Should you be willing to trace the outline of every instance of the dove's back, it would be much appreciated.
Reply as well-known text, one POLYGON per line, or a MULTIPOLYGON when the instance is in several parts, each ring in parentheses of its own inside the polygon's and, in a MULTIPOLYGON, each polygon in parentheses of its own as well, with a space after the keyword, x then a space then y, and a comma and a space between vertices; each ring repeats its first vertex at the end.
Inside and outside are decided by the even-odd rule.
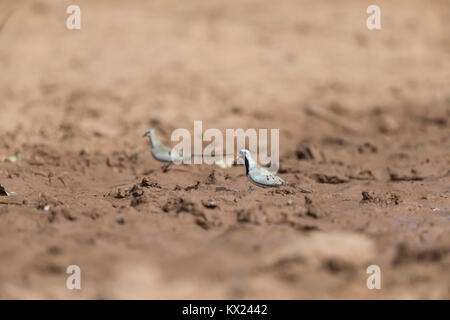
POLYGON ((258 166, 255 166, 249 170, 248 179, 249 177, 250 181, 260 186, 265 187, 278 187, 284 185, 288 184, 287 183, 286 181, 267 170, 258 166))
POLYGON ((157 146, 152 148, 151 153, 154 158, 159 161, 164 162, 172 162, 171 152, 172 150, 168 147, 162 144, 160 144, 157 146))

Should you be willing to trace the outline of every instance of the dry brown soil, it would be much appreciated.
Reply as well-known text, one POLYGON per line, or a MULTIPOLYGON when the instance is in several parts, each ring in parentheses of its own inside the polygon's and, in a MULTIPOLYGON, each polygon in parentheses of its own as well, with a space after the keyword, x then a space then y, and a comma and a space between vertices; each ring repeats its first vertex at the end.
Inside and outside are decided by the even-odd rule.
POLYGON ((1 0, 0 19, 12 12, 0 33, 0 183, 4 188, 0 193, 0 298, 124 298, 288 298, 354 298, 371 299, 450 298, 450 8, 448 0, 422 1, 323 1, 271 0, 111 1, 1 0), (193 129, 193 120, 203 120, 203 128, 280 128, 281 175, 290 185, 277 189, 250 188, 242 165, 226 169, 207 165, 173 166, 166 173, 150 155, 148 141, 141 136, 147 128, 154 128, 167 144, 175 128, 193 129), (76 2, 82 9, 82 30, 69 32, 65 26, 67 6, 76 2), (366 27, 366 7, 374 2, 382 8, 382 30, 370 32, 366 27), (82 290, 66 290, 66 267, 78 264, 82 274, 82 290), (381 266, 382 290, 367 290, 367 266, 381 266), (323 109, 342 120, 347 129, 305 112, 305 107, 323 109))

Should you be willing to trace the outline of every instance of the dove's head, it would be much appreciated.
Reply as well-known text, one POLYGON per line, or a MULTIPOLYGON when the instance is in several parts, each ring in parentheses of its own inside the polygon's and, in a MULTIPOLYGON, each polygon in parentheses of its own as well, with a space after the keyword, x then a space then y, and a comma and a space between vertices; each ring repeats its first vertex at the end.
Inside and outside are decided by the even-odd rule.
POLYGON ((157 139, 156 133, 154 129, 149 129, 145 132, 144 137, 146 136, 149 137, 153 148, 154 147, 155 147, 161 144, 161 143, 158 138, 157 139))
POLYGON ((246 149, 241 149, 239 152, 239 158, 244 160, 249 158, 250 156, 251 158, 250 151, 246 149))
POLYGON ((154 129, 148 129, 147 131, 146 129, 146 133, 145 131, 144 138, 145 136, 149 137, 154 136, 155 132, 154 129))

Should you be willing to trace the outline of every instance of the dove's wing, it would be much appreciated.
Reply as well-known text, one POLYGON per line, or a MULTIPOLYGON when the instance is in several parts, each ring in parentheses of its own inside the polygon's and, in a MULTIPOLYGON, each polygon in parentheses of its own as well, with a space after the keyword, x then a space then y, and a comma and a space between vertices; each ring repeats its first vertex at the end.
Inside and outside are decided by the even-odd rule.
POLYGON ((271 187, 276 187, 287 184, 286 183, 286 181, 267 170, 267 169, 259 167, 260 166, 254 166, 249 172, 249 177, 251 181, 259 185, 271 187))
POLYGON ((163 162, 172 162, 172 160, 171 153, 172 149, 162 144, 161 144, 156 147, 152 148, 152 150, 151 152, 153 157, 157 160, 163 162))

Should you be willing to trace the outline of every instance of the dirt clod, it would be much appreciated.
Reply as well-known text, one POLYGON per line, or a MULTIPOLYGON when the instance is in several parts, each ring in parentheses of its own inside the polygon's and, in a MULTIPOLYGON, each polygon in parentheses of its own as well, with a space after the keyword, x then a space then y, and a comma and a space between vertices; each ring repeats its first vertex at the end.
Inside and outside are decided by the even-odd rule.
POLYGON ((59 205, 63 204, 63 202, 50 195, 46 193, 42 193, 38 195, 37 208, 42 210, 46 208, 48 206, 51 208, 53 208, 59 205))
POLYGON ((8 196, 8 195, 5 189, 1 184, 0 186, 0 196, 8 196))
POLYGON ((363 191, 362 194, 362 202, 365 203, 373 203, 377 205, 384 206, 394 205, 398 205, 401 201, 400 197, 398 195, 388 192, 387 192, 383 194, 376 194, 375 192, 371 191, 363 191))
POLYGON ((395 182, 402 181, 422 181, 423 179, 424 178, 419 175, 418 175, 417 171, 413 169, 407 170, 392 169, 388 169, 389 174, 391 182, 392 181, 397 181, 395 182))
POLYGON ((81 30, 66 31, 64 1, 41 0, 27 1, 0 0, 0 24, 6 12, 15 11, 0 33, 0 185, 0 245, 0 299, 263 299, 450 299, 449 213, 450 185, 450 146, 449 1, 382 1, 382 31, 368 31, 365 25, 367 2, 358 1, 269 0, 195 1, 103 1, 72 1, 81 3, 81 30), (192 155, 223 144, 223 152, 237 157, 239 149, 258 147, 256 161, 263 165, 280 160, 278 175, 290 183, 277 189, 262 188, 248 181, 244 164, 164 164, 151 157, 149 137, 142 137, 146 129, 154 129, 160 141, 170 147, 189 141, 192 155), (67 266, 80 266, 82 290, 66 290, 67 266), (368 290, 366 284, 370 264, 381 267, 382 290, 368 290), (227 129, 245 134, 228 138, 227 129), (202 130, 197 130, 196 120, 202 121, 202 130), (171 141, 182 132, 179 142, 171 141))
POLYGON ((150 179, 151 178, 144 177, 141 181, 140 186, 143 187, 150 187, 160 189, 162 189, 161 185, 157 182, 150 179))
POLYGON ((311 177, 319 183, 328 184, 339 184, 348 182, 348 179, 344 177, 335 176, 333 175, 329 175, 318 173, 317 174, 313 174, 311 177))

